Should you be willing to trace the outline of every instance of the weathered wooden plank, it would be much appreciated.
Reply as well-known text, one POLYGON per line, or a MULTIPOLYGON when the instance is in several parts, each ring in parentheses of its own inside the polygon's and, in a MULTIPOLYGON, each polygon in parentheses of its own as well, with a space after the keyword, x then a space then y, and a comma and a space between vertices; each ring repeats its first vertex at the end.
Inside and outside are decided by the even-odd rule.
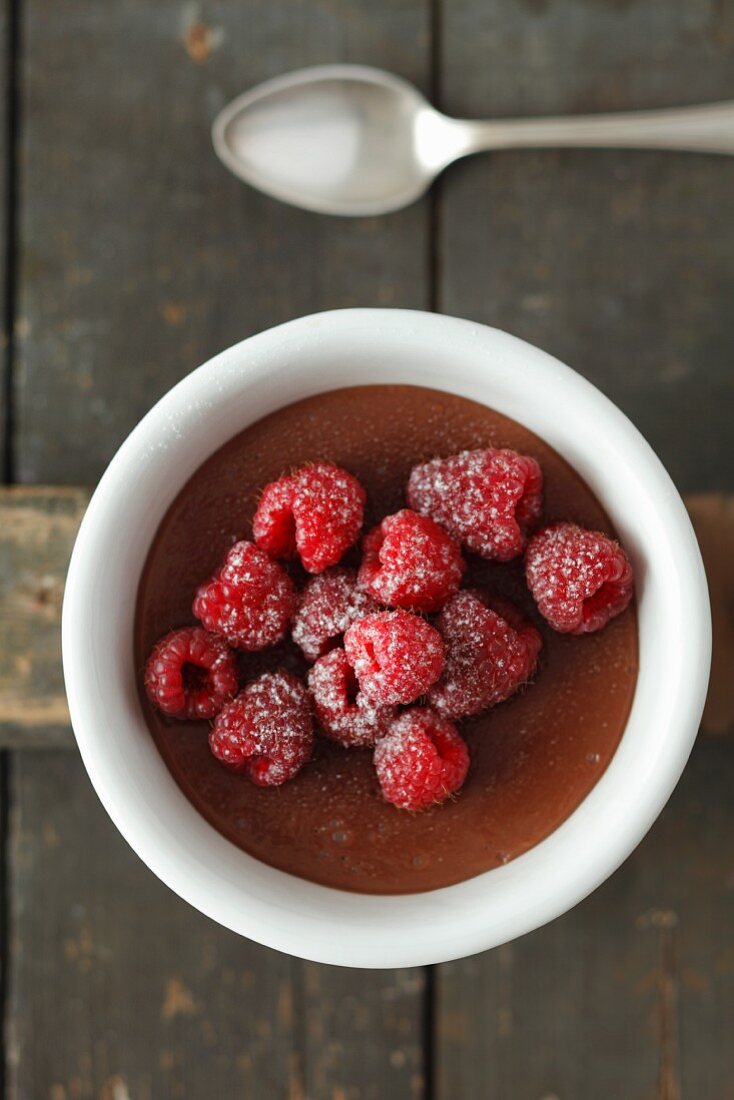
POLYGON ((60 622, 63 587, 71 548, 88 499, 88 493, 81 489, 37 489, 15 488, 0 491, 0 652, 4 653, 0 671, 0 729, 3 746, 50 744, 60 741, 69 742, 69 718, 61 669, 60 622))
MULTIPOLYGON (((441 185, 436 300, 441 310, 474 317, 515 333, 560 356, 607 392, 637 423, 685 491, 730 489, 734 480, 729 424, 733 390, 734 163, 725 158, 629 152, 508 152, 466 161, 450 171, 441 185)), ((575 912, 515 944, 472 960, 437 968, 436 1100, 464 1096, 579 1099, 594 1095, 679 1100, 681 1096, 731 1095, 732 1069, 726 1033, 732 1022, 729 861, 734 820, 726 808, 732 763, 731 745, 702 742, 664 818, 625 867, 575 912)), ((624 3, 450 0, 441 6, 441 107, 452 114, 479 117, 632 109, 729 98, 734 9, 729 3, 650 0, 624 3)), ((692 508, 705 553, 719 559, 707 504, 692 508)), ((708 706, 706 723, 719 729, 730 706, 717 676, 717 704, 708 706)), ((727 620, 717 600, 717 648, 726 650, 727 620)))
MULTIPOLYGON (((0 649, 6 658, 0 670, 0 747, 70 746, 72 742, 61 667, 60 624, 62 587, 73 543, 89 494, 85 489, 50 487, 0 489, 0 649)), ((721 494, 689 495, 687 504, 699 536, 711 587, 714 628, 714 655, 711 684, 702 726, 703 732, 720 734, 734 727, 734 701, 730 671, 734 657, 734 619, 730 562, 734 553, 734 498, 721 494)))
POLYGON ((734 774, 734 746, 730 741, 699 741, 680 785, 658 823, 627 863, 599 890, 570 913, 541 930, 491 953, 437 968, 437 1100, 459 1097, 583 1100, 589 1096, 676 1100, 682 1097, 734 1097, 734 1049, 729 1039, 734 1022, 734 900, 731 859, 734 842, 734 815, 730 795, 734 774))
MULTIPOLYGON (((345 59, 384 65, 425 86, 428 73, 428 0, 375 0, 365 3, 205 0, 200 3, 72 0, 61 9, 50 0, 23 0, 23 115, 19 311, 15 459, 19 481, 92 484, 134 421, 174 382, 214 352, 256 330, 308 311, 357 304, 425 306, 428 301, 428 204, 388 220, 337 221, 295 211, 250 191, 221 168, 210 147, 210 121, 229 98, 262 79, 301 65, 345 59)), ((90 803, 66 821, 75 860, 61 860, 73 884, 46 874, 45 854, 23 871, 19 854, 14 890, 34 910, 47 907, 45 919, 18 918, 10 1012, 19 1060, 10 1077, 18 1096, 50 1095, 80 1095, 203 1096, 303 1097, 311 1075, 330 1082, 335 1098, 362 1088, 382 1097, 410 1095, 423 1012, 419 972, 399 978, 375 974, 335 977, 323 970, 318 991, 306 992, 305 968, 211 929, 155 883, 139 884, 143 871, 102 818, 83 775, 66 774, 76 762, 44 756, 19 759, 16 808, 31 835, 42 835, 43 811, 63 813, 70 787, 90 803), (83 946, 82 919, 103 949, 97 978, 68 980, 67 961, 51 948, 58 922, 71 922, 66 938, 83 946), (173 1040, 159 1016, 169 980, 172 1005, 202 1005, 198 1014, 172 1008, 173 1040), (370 1065, 365 1067, 360 1026, 366 1013, 371 1022, 370 1065), (319 1043, 303 1025, 304 1013, 323 1021, 319 1043), (328 1017, 326 1005, 340 1000, 355 1016, 328 1017), (39 789, 48 758, 62 775, 39 789), (60 1039, 49 1041, 43 1030, 55 1029, 60 1039), (97 821, 105 845, 96 849, 97 821)))
POLYGON ((8 1068, 8 1092, 13 1097, 130 1097, 262 1095, 267 1098, 284 1097, 295 1078, 295 1032, 290 1007, 292 963, 288 958, 243 942, 190 909, 160 884, 123 842, 98 803, 78 758, 70 753, 15 754, 12 779, 13 818, 10 842, 11 938, 8 1068))
POLYGON ((130 427, 170 385, 213 353, 254 331, 303 313, 338 306, 379 304, 424 307, 427 302, 427 203, 386 219, 348 220, 319 217, 281 205, 245 187, 222 167, 212 151, 209 130, 213 117, 229 98, 267 77, 295 67, 340 59, 384 65, 425 86, 428 74, 428 0, 372 0, 344 6, 335 0, 311 0, 295 5, 284 0, 206 0, 202 2, 121 0, 101 5, 90 0, 28 0, 23 6, 22 171, 16 460, 19 481, 92 484, 130 427))
POLYGON ((432 1100, 427 1093, 424 1068, 423 1034, 414 1013, 415 1001, 424 996, 426 979, 424 970, 380 971, 377 976, 370 975, 365 988, 365 972, 343 968, 328 969, 306 963, 303 976, 307 1058, 305 1069, 305 1097, 335 1100, 380 1100, 393 1095, 398 1100, 432 1100))
POLYGON ((0 318, 0 456, 0 464, 4 467, 7 450, 7 429, 8 411, 6 407, 7 375, 9 368, 9 339, 12 320, 8 315, 7 286, 8 267, 10 258, 8 248, 9 221, 8 168, 8 140, 10 114, 13 109, 12 98, 8 95, 9 27, 11 11, 10 0, 4 0, 0 5, 0 86, 3 90, 0 118, 0 221, 0 318))
POLYGON ((363 973, 306 965, 243 940, 196 913, 159 883, 122 841, 99 804, 76 755, 51 751, 14 754, 12 776, 13 810, 10 843, 11 929, 8 1095, 16 1098, 133 1097, 137 1100, 242 1096, 266 1100, 309 1098, 420 1098, 421 1056, 414 1008, 421 995, 421 972, 363 973))
MULTIPOLYGON (((600 386, 629 414, 660 454, 679 486, 687 492, 731 488, 734 480, 734 454, 730 445, 734 346, 734 159, 725 157, 636 152, 551 151, 502 153, 466 160, 442 181, 439 308, 495 324, 554 352, 600 386)), ((451 0, 443 5, 442 107, 453 114, 483 117, 644 108, 730 98, 734 6, 714 0, 644 0, 580 5, 572 0, 545 3, 538 0, 451 0)))

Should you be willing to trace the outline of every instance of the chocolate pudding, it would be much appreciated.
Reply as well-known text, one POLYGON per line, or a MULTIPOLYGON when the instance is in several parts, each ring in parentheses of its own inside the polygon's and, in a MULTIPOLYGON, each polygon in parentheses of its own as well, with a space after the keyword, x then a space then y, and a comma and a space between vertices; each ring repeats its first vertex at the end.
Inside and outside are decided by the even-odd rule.
MULTIPOLYGON (((542 633, 544 645, 534 684, 500 705, 458 725, 470 748, 471 766, 466 784, 454 800, 413 815, 383 801, 368 749, 346 749, 318 737, 314 760, 283 787, 260 788, 220 764, 208 750, 208 723, 170 721, 154 710, 141 690, 142 705, 150 732, 173 777, 193 805, 227 839, 263 862, 311 881, 347 890, 379 894, 419 892, 453 884, 508 862, 548 836, 582 802, 607 767, 624 731, 635 688, 638 659, 636 615, 633 605, 597 633, 578 637, 554 633, 537 614, 523 581, 521 561, 499 566, 468 555, 467 585, 487 588, 512 599, 526 610, 542 633)), ((538 459, 544 471, 546 521, 567 520, 614 535, 611 523, 589 487, 555 451, 521 425, 477 403, 437 391, 407 386, 364 386, 331 391, 288 406, 252 425, 217 451, 188 482, 163 519, 147 559, 138 594, 135 645, 136 666, 142 669, 154 642, 169 629, 192 623, 191 602, 198 584, 216 569, 234 540, 251 537, 251 521, 261 487, 289 470, 314 461, 334 462, 357 476, 368 493, 365 527, 405 506, 404 489, 413 464, 475 447, 508 447, 538 459)), ((239 655, 244 680, 280 664, 302 675, 307 666, 297 647, 289 642, 263 653, 239 655)))

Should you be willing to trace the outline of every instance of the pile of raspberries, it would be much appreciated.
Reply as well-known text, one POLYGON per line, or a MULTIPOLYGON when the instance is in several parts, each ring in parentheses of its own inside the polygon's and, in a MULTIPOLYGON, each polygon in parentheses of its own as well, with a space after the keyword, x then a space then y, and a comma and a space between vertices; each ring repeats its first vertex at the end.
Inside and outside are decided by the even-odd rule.
POLYGON ((311 464, 265 487, 253 520, 253 540, 234 543, 218 571, 197 589, 192 612, 201 625, 172 631, 156 644, 146 665, 145 684, 150 701, 171 719, 213 719, 208 741, 215 758, 260 786, 276 786, 294 777, 313 755, 315 731, 347 748, 370 747, 384 799, 405 810, 418 811, 441 802, 461 788, 469 768, 469 752, 455 722, 502 703, 532 679, 543 643, 537 629, 516 606, 490 592, 461 587, 467 552, 502 563, 524 555, 525 580, 541 615, 555 631, 577 635, 600 629, 627 606, 633 594, 633 571, 624 550, 608 536, 564 521, 540 528, 543 474, 536 460, 507 449, 488 449, 436 459, 411 470, 406 493, 408 508, 386 517, 362 538, 359 569, 338 565, 361 536, 366 493, 355 476, 332 464, 311 464), (240 687, 235 651, 261 651, 284 640, 289 633, 311 666, 304 680, 278 668, 240 687), (300 592, 279 560, 298 560, 311 576, 300 592))

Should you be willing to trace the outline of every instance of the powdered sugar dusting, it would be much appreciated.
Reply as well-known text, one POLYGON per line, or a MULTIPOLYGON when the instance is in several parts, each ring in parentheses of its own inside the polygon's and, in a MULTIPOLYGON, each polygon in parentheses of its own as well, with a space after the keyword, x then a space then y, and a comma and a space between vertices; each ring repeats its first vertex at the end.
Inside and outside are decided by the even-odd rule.
POLYGON ((382 603, 412 610, 427 611, 437 610, 459 587, 465 566, 458 546, 446 531, 431 519, 407 508, 386 518, 364 538, 363 559, 358 576, 359 585, 382 603))
POLYGON ((358 690, 354 673, 343 649, 337 648, 320 658, 308 673, 308 683, 316 716, 323 732, 327 737, 348 747, 373 745, 387 730, 389 724, 395 717, 395 709, 372 701, 362 692, 358 690))
POLYGON ((563 633, 581 634, 598 630, 627 607, 632 597, 634 586, 632 567, 624 551, 617 542, 602 533, 586 530, 572 523, 557 523, 542 530, 533 537, 527 549, 525 567, 527 583, 540 611, 553 628, 563 633))
POLYGON ((246 686, 235 699, 223 709, 214 724, 209 739, 211 750, 220 761, 234 770, 245 772, 257 786, 273 786, 281 784, 295 775, 311 756, 313 747, 313 725, 308 695, 301 681, 283 670, 265 674, 246 686))
POLYGON ((374 754, 374 761, 383 796, 399 808, 415 811, 423 810, 443 801, 463 785, 469 766, 469 753, 465 743, 453 725, 428 707, 410 709, 393 722, 386 736, 378 742, 374 754))
POLYGON ((470 550, 486 558, 507 561, 522 553, 529 528, 540 519, 542 504, 542 471, 535 460, 509 449, 465 451, 449 458, 437 458, 412 470, 407 489, 407 499, 412 508, 424 515, 430 515, 470 550))
POLYGON ((368 594, 357 587, 355 570, 346 568, 333 568, 309 580, 301 594, 299 605, 292 627, 292 637, 309 661, 315 661, 327 651, 344 633, 352 623, 367 614, 377 610, 377 604, 368 594))
MULTIPOLYGON (((541 644, 540 636, 529 621, 525 621, 521 631, 516 630, 501 614, 487 606, 481 593, 464 589, 455 595, 438 616, 437 625, 444 641, 446 656, 444 674, 428 695, 431 704, 446 717, 457 718, 473 715, 508 698, 533 674, 541 644)), ((517 624, 523 618, 517 608, 512 608, 515 614, 508 612, 517 624)))
POLYGON ((296 592, 293 583, 283 569, 251 542, 239 541, 230 550, 221 569, 207 582, 199 587, 193 605, 193 613, 210 630, 220 634, 232 645, 242 650, 257 651, 278 643, 285 637, 296 603, 296 592))
POLYGON ((367 616, 352 625, 345 634, 344 645, 347 657, 354 670, 361 690, 370 698, 385 705, 408 704, 425 694, 441 673, 444 662, 444 647, 440 634, 426 621, 403 610, 397 610, 367 616))
POLYGON ((351 474, 337 466, 326 464, 317 464, 305 467, 265 487, 253 521, 253 533, 257 544, 276 557, 292 557, 296 551, 308 572, 318 573, 338 563, 346 551, 357 539, 362 526, 366 495, 358 480, 351 474))

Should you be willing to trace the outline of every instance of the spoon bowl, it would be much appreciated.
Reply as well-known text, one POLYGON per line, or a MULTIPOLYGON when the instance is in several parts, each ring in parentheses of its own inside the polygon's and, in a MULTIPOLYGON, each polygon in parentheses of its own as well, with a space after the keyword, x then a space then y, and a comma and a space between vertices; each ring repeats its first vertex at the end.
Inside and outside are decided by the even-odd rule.
POLYGON ((213 123, 212 138, 217 155, 236 176, 273 197, 308 210, 344 216, 364 216, 394 212, 418 199, 442 170, 454 160, 469 153, 506 148, 555 147, 627 147, 671 149, 734 154, 734 102, 665 110, 557 118, 477 121, 452 119, 440 113, 410 84, 377 68, 344 64, 302 69, 268 81, 232 101, 213 123))
POLYGON ((436 174, 417 155, 416 134, 436 112, 413 86, 390 74, 363 66, 335 65, 301 70, 268 81, 234 100, 217 118, 212 131, 214 147, 222 160, 238 177, 276 198, 312 211, 345 215, 370 215, 400 208, 420 198, 436 174))

